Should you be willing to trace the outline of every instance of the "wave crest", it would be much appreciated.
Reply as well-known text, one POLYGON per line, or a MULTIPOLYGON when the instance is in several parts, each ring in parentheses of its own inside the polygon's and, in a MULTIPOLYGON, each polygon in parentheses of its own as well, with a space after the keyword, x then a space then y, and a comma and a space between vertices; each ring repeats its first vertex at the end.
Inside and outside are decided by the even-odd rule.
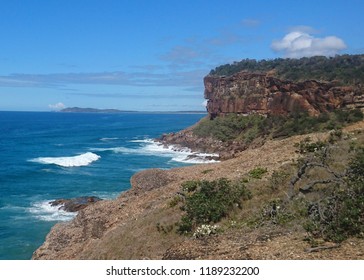
POLYGON ((213 154, 193 152, 190 148, 183 148, 172 145, 168 145, 168 146, 150 139, 144 139, 142 140, 133 140, 129 142, 136 143, 140 143, 140 146, 136 148, 116 147, 104 148, 94 148, 91 150, 102 152, 108 151, 116 153, 141 155, 148 156, 155 156, 170 157, 172 161, 187 163, 196 164, 207 163, 211 163, 218 162, 217 158, 220 156, 217 154, 213 154))
POLYGON ((91 152, 87 152, 85 153, 80 155, 68 157, 41 157, 30 160, 32 162, 34 162, 44 164, 53 164, 58 165, 64 167, 73 167, 86 166, 99 159, 101 157, 100 156, 91 152))
POLYGON ((52 202, 49 200, 47 201, 41 201, 33 203, 29 209, 28 208, 28 212, 32 214, 36 219, 44 221, 68 221, 72 219, 76 216, 77 213, 73 212, 67 212, 63 210, 59 210, 60 206, 51 206, 50 202, 52 202))

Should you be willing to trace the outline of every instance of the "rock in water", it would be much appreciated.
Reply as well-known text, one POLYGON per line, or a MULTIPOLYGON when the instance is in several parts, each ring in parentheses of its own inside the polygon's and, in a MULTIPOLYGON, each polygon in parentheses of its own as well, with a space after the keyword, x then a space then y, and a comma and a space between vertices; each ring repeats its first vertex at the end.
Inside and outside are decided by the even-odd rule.
POLYGON ((95 196, 82 196, 84 197, 79 197, 71 199, 60 199, 49 202, 50 206, 59 206, 58 210, 63 210, 69 212, 76 212, 82 209, 83 209, 91 204, 101 200, 103 200, 95 196))

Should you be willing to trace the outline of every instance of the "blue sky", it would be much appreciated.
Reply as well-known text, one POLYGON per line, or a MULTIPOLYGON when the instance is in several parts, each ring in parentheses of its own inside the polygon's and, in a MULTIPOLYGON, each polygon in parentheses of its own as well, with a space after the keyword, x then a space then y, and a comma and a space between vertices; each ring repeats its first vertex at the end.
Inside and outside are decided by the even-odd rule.
POLYGON ((269 59, 280 57, 297 57, 317 55, 353 54, 364 53, 364 31, 362 19, 364 8, 364 1, 359 0, 345 1, 292 0, 272 1, 196 0, 192 1, 162 0, 98 0, 0 0, 0 110, 46 111, 75 106, 129 110, 163 111, 174 110, 203 110, 203 78, 214 67, 246 58, 269 59))

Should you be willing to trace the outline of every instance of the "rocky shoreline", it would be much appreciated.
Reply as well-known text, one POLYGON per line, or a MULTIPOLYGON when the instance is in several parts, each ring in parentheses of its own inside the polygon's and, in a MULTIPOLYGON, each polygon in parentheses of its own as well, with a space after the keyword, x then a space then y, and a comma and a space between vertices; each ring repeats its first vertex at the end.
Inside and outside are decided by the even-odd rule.
POLYGON ((196 153, 206 153, 212 155, 206 157, 207 160, 218 161, 223 160, 230 159, 234 157, 240 152, 246 149, 248 146, 240 142, 230 141, 225 142, 210 138, 204 138, 198 137, 193 134, 193 130, 194 126, 188 128, 178 132, 174 133, 164 134, 159 138, 156 139, 157 142, 161 143, 167 147, 168 146, 172 145, 178 149, 182 149, 187 148, 196 153))
MULTIPOLYGON (((247 149, 238 154, 233 158, 217 163, 203 164, 167 170, 153 169, 143 171, 135 174, 131 179, 132 188, 122 194, 114 200, 103 200, 95 202, 79 211, 77 215, 72 221, 56 224, 47 236, 45 242, 33 254, 32 259, 199 259, 363 259, 364 243, 361 239, 350 239, 337 248, 327 251, 306 253, 308 245, 304 240, 305 234, 295 227, 289 230, 277 227, 273 229, 265 227, 253 230, 239 228, 228 230, 223 234, 204 239, 195 239, 169 231, 168 226, 177 223, 181 217, 181 211, 169 206, 176 194, 180 192, 182 182, 189 180, 212 180, 224 177, 230 179, 237 179, 257 166, 267 169, 268 175, 282 166, 289 165, 296 161, 298 157, 295 145, 309 136, 314 140, 326 139, 329 133, 316 133, 309 135, 302 135, 280 140, 270 140, 260 147, 247 149)), ((364 123, 362 122, 348 129, 364 130, 364 123)))
POLYGON ((98 201, 99 201, 103 200, 99 198, 94 196, 88 196, 90 197, 83 196, 85 197, 80 197, 69 199, 59 199, 49 202, 50 206, 59 208, 58 209, 58 210, 62 210, 68 212, 77 212, 98 201))

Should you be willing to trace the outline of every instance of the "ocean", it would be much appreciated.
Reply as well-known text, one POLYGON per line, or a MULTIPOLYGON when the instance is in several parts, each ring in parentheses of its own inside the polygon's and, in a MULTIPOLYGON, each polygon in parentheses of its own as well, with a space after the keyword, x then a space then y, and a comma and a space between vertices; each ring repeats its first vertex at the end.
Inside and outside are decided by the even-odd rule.
POLYGON ((97 196, 103 199, 111 199, 117 197, 122 192, 130 188, 130 177, 136 172, 150 168, 160 168, 164 169, 205 162, 204 156, 189 158, 192 152, 187 149, 177 151, 172 147, 164 147, 152 140, 164 133, 175 132, 194 124, 205 115, 201 114, 134 113, 106 114, 36 112, 0 112, 0 260, 13 260, 30 259, 34 251, 44 242, 46 235, 55 223, 72 219, 75 214, 62 211, 49 205, 50 201, 62 198, 73 198, 81 196, 97 196))

